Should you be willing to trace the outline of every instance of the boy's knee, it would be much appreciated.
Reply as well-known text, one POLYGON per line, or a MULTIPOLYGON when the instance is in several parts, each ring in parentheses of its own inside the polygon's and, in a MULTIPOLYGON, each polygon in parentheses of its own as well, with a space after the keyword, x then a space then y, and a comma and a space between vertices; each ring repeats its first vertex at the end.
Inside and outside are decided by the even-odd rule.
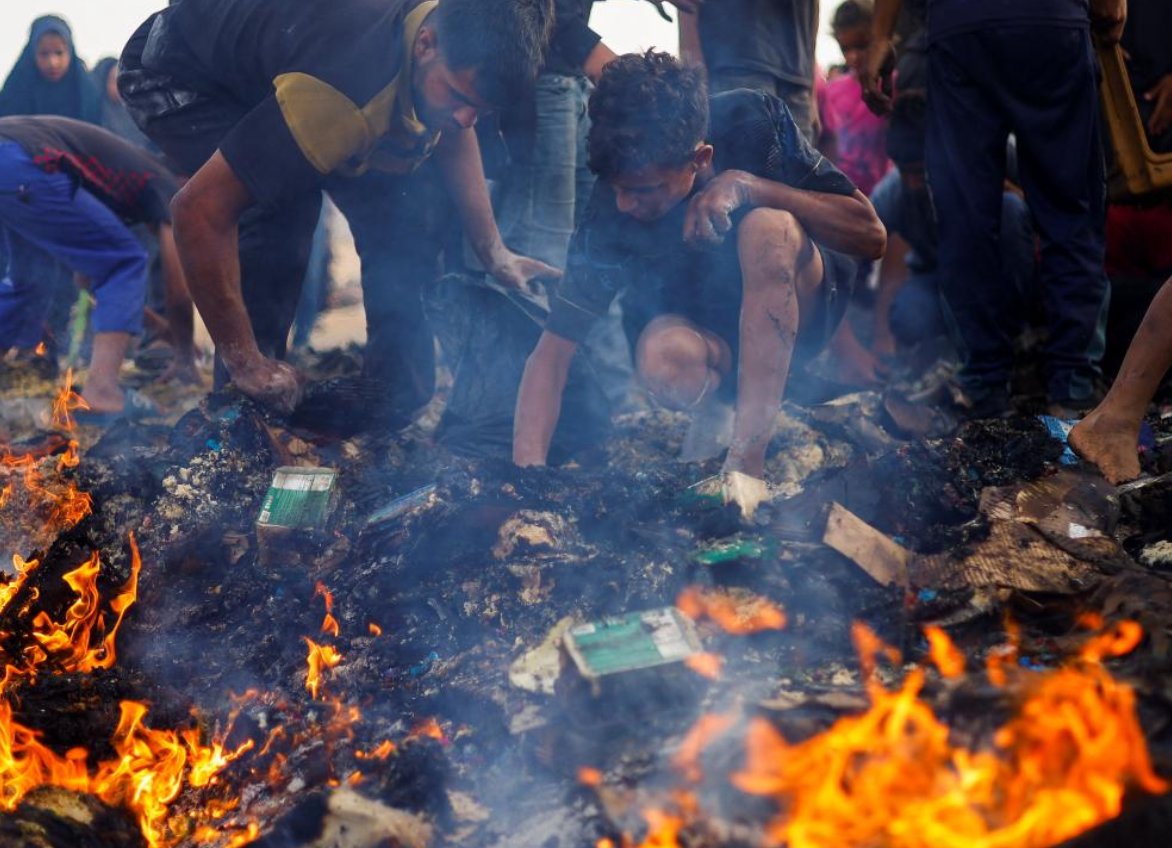
POLYGON ((655 398, 665 405, 675 408, 687 408, 708 392, 707 383, 711 381, 708 345, 702 335, 689 325, 677 323, 662 323, 657 326, 653 321, 640 339, 637 352, 637 369, 641 379, 655 398))

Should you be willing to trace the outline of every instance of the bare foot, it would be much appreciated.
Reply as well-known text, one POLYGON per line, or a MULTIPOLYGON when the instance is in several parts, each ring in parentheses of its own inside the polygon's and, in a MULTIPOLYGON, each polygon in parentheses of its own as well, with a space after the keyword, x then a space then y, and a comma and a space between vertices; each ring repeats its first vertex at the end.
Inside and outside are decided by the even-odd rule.
POLYGON ((889 374, 889 370, 874 353, 863 346, 845 320, 832 339, 830 347, 830 362, 833 378, 843 384, 864 387, 880 385, 889 374))
POLYGON ((1096 409, 1073 427, 1068 437, 1069 445, 1079 456, 1095 465, 1106 479, 1114 485, 1133 480, 1141 475, 1137 446, 1138 438, 1138 427, 1126 420, 1111 420, 1096 409))

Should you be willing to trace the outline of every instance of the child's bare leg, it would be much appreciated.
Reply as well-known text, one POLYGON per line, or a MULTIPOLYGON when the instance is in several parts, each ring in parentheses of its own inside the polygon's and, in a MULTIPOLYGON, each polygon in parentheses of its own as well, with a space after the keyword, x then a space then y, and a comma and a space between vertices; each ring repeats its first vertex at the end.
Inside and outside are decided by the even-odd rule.
POLYGON ((743 280, 737 402, 733 438, 725 464, 726 471, 740 471, 757 478, 763 477, 765 454, 787 381, 798 330, 802 304, 810 303, 823 279, 823 264, 819 253, 795 217, 786 211, 758 208, 748 214, 737 229, 738 249, 743 280))
POLYGON ((1161 381, 1172 365, 1172 279, 1163 285, 1150 306, 1128 350, 1118 375, 1105 399, 1070 432, 1069 443, 1080 456, 1095 464, 1109 481, 1116 484, 1138 477, 1141 472, 1136 449, 1142 418, 1161 381))

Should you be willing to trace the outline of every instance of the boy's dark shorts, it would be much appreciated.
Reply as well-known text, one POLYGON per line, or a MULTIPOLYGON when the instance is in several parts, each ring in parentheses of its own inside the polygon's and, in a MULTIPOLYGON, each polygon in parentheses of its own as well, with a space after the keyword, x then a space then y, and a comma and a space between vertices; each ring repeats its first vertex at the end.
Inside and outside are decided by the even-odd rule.
MULTIPOLYGON (((735 239, 729 238, 722 246, 710 252, 696 253, 696 268, 685 279, 667 283, 655 295, 634 285, 623 295, 623 319, 624 329, 633 352, 642 332, 654 318, 668 314, 679 315, 722 338, 730 346, 735 364, 739 349, 743 281, 735 239)), ((823 260, 823 275, 812 314, 802 314, 792 363, 799 366, 814 358, 824 349, 845 316, 857 275, 857 262, 851 257, 813 243, 823 260)))

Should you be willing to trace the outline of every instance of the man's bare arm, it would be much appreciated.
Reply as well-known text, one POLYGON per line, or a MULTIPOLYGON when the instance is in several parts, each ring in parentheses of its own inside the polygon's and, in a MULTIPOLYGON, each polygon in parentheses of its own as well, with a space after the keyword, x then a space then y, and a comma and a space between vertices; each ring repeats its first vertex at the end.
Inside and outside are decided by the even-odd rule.
POLYGON ((513 462, 520 466, 544 465, 547 460, 550 444, 560 416, 563 393, 577 344, 545 330, 526 363, 520 387, 515 411, 513 449, 513 462))
POLYGON ((291 411, 300 398, 300 384, 296 371, 290 366, 267 358, 260 353, 244 303, 241 289, 237 229, 240 218, 254 200, 218 150, 195 174, 175 196, 172 203, 174 233, 180 259, 191 293, 233 381, 247 395, 283 411, 291 411))

